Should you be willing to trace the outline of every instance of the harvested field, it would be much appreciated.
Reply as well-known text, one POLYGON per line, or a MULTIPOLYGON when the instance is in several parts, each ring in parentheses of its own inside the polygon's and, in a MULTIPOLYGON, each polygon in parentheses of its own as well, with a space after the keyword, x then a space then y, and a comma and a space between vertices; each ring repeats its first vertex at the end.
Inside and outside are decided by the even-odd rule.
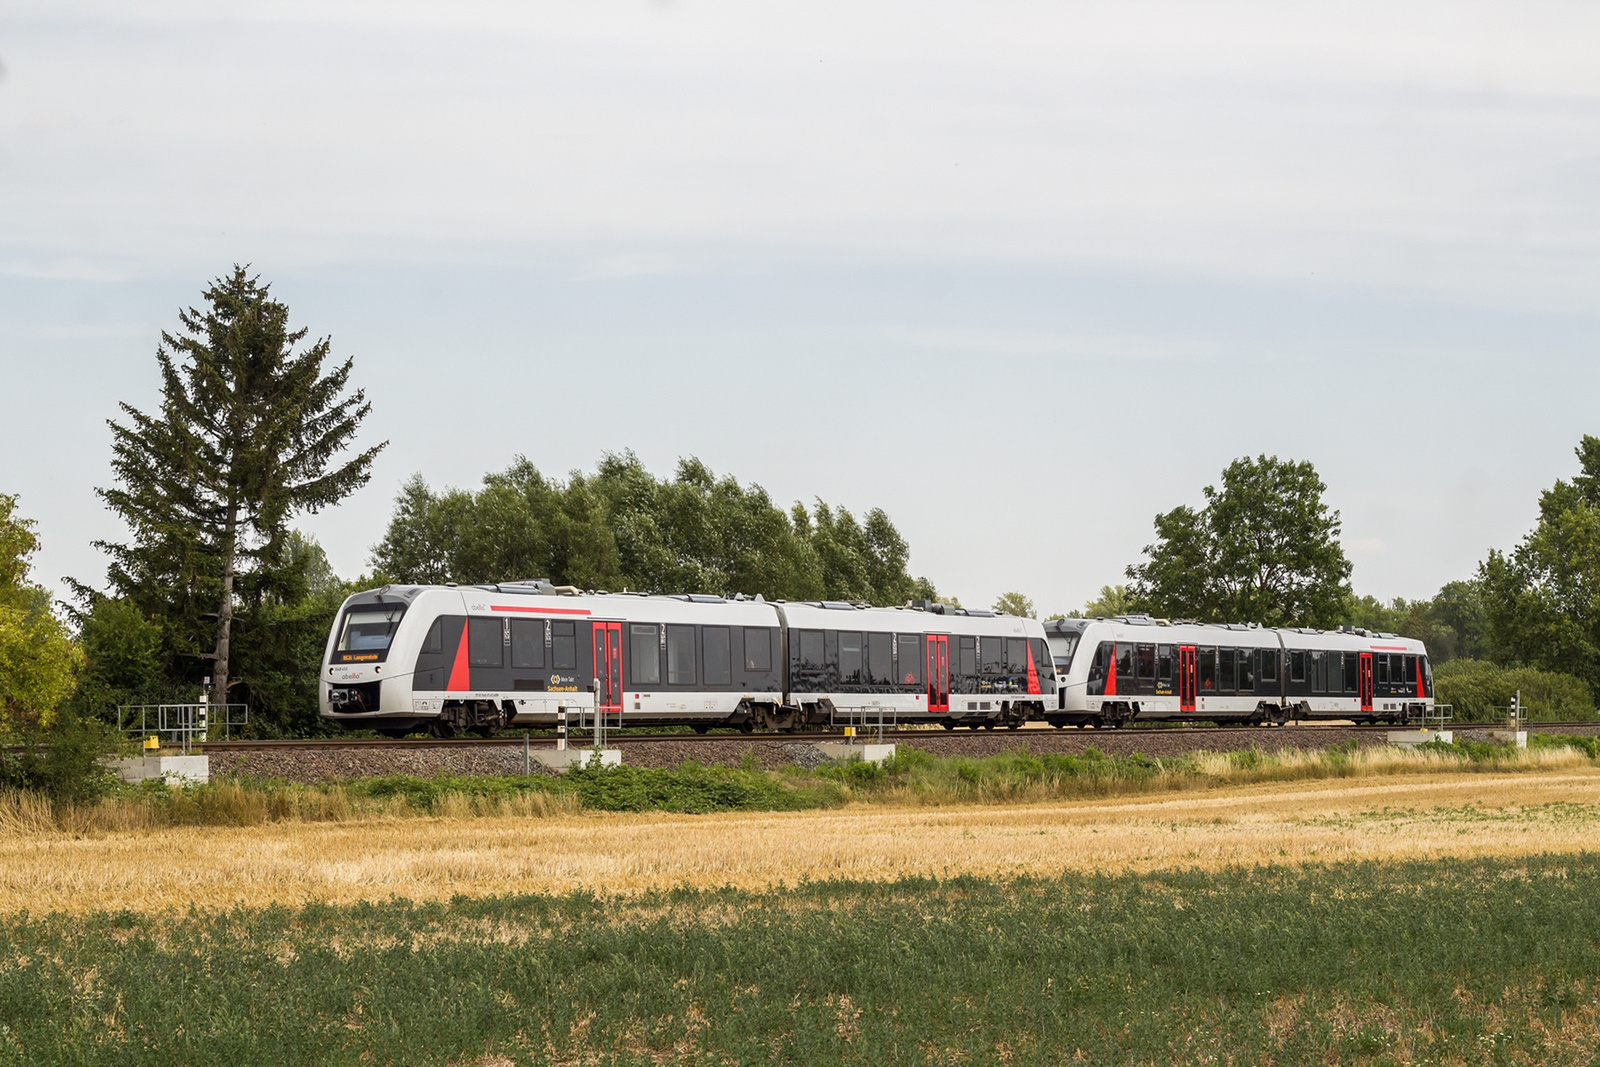
POLYGON ((0 898, 13 911, 162 910, 198 903, 212 906, 470 896, 583 889, 620 894, 676 886, 757 888, 830 878, 880 880, 908 876, 1053 874, 1064 870, 1114 872, 1241 865, 1577 852, 1600 840, 1600 771, 1587 764, 1512 774, 1421 774, 1398 778, 1325 779, 1160 796, 999 807, 887 808, 879 804, 824 811, 703 815, 583 814, 540 818, 377 818, 355 823, 277 823, 243 828, 188 827, 115 835, 13 830, 0 835, 0 898))

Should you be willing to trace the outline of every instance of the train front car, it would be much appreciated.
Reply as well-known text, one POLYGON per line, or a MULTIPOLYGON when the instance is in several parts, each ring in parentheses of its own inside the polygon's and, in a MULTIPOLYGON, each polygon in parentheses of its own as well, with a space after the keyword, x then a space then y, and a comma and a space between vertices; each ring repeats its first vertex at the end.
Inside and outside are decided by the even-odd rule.
POLYGON ((396 737, 423 727, 437 736, 491 735, 507 725, 553 726, 565 710, 571 727, 589 726, 599 713, 613 726, 634 724, 753 725, 774 717, 782 702, 782 637, 775 609, 759 600, 728 600, 713 596, 643 596, 631 594, 586 594, 540 581, 464 587, 388 587, 349 598, 330 634, 322 675, 322 716, 353 728, 371 728, 396 737))
POLYGON ((777 604, 785 622, 788 650, 788 708, 795 724, 819 724, 937 722, 947 727, 1019 727, 1025 720, 1042 716, 1055 702, 1055 675, 1040 624, 1033 620, 926 603, 906 608, 870 608, 838 601, 777 604))

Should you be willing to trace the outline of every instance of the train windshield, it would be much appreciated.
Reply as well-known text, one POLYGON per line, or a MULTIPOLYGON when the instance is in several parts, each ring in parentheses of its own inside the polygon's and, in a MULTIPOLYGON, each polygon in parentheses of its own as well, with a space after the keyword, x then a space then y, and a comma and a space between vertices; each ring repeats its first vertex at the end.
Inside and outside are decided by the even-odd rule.
POLYGON ((388 648, 399 621, 405 610, 403 606, 362 606, 351 609, 346 615, 337 648, 340 652, 382 651, 388 648))
POLYGON ((1048 635, 1047 641, 1049 645, 1057 674, 1064 677, 1069 671, 1073 657, 1081 637, 1081 633, 1053 633, 1048 635))

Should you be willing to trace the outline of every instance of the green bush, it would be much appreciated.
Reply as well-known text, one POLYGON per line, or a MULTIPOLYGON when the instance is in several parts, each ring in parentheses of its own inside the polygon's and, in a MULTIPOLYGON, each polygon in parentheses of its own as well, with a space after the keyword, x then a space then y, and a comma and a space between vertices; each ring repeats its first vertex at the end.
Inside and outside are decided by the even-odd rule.
POLYGON ((126 746, 124 740, 109 727, 95 718, 80 715, 69 705, 64 706, 52 723, 22 731, 15 746, 0 746, 0 789, 15 789, 40 793, 58 802, 88 803, 99 799, 115 786, 115 776, 105 765, 105 760, 126 746))
POLYGON ((1503 668, 1482 660, 1456 660, 1435 668, 1435 696, 1439 703, 1452 705, 1456 722, 1466 723, 1491 722, 1504 717, 1504 711, 1495 710, 1509 705, 1520 688, 1526 716, 1534 721, 1567 721, 1598 718, 1592 693, 1586 682, 1574 676, 1527 667, 1503 668))

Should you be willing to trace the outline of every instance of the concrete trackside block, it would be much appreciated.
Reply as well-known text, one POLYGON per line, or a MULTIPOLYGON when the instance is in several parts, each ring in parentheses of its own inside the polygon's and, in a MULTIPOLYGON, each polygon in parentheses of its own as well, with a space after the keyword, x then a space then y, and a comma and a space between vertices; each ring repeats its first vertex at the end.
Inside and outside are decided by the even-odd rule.
POLYGON ((1498 741, 1511 744, 1519 748, 1527 748, 1527 742, 1528 734, 1526 730, 1493 730, 1489 731, 1490 735, 1498 741))
POLYGON ((1453 731, 1447 730, 1390 730, 1387 735, 1389 743, 1398 747, 1410 748, 1436 741, 1448 744, 1453 743, 1453 731))
POLYGON ((122 781, 134 782, 154 778, 164 778, 168 784, 180 785, 205 783, 209 781, 209 757, 205 755, 182 755, 162 756, 158 755, 127 758, 114 761, 112 766, 122 781))
POLYGON ((840 760, 859 759, 864 762, 880 764, 895 754, 897 746, 893 744, 861 744, 853 745, 843 742, 818 742, 815 747, 831 759, 840 760))
POLYGON ((532 759, 549 768, 563 772, 575 766, 592 766, 613 767, 622 765, 622 754, 620 749, 599 749, 574 747, 563 750, 547 748, 533 749, 528 753, 532 759))

